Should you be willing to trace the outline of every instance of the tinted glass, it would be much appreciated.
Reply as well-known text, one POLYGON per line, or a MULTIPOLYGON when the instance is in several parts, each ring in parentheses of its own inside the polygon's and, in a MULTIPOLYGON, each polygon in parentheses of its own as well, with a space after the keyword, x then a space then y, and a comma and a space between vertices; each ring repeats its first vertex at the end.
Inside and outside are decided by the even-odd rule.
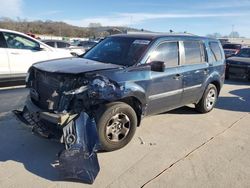
POLYGON ((55 47, 55 42, 45 42, 46 44, 52 47, 55 47))
POLYGON ((160 44, 155 51, 152 52, 148 61, 148 62, 157 61, 161 61, 165 63, 166 67, 173 67, 178 66, 179 60, 178 43, 176 42, 166 42, 161 44, 160 44))
POLYGON ((3 33, 5 39, 7 44, 8 48, 21 49, 27 49, 31 50, 35 48, 35 47, 39 47, 40 46, 39 43, 36 42, 32 40, 27 38, 20 35, 9 33, 3 33))
POLYGON ((216 42, 211 42, 210 44, 209 42, 210 48, 211 50, 215 60, 218 61, 222 60, 222 55, 221 50, 218 43, 216 42))
POLYGON ((83 56, 84 58, 93 60, 106 63, 118 64, 119 65, 129 66, 133 65, 138 62, 144 53, 147 49, 151 41, 150 40, 146 40, 126 37, 111 37, 105 39, 94 47, 83 56))
POLYGON ((240 49, 241 47, 241 45, 239 44, 224 44, 223 47, 225 49, 240 49))
POLYGON ((196 64, 203 63, 205 60, 204 52, 204 48, 201 42, 197 41, 184 41, 183 44, 184 42, 185 59, 185 64, 196 64))
POLYGON ((65 48, 69 47, 69 44, 64 42, 57 42, 57 47, 60 48, 65 48))
POLYGON ((235 56, 241 57, 245 57, 250 58, 250 48, 244 48, 240 50, 240 52, 235 56))
POLYGON ((4 37, 2 33, 0 31, 0 48, 7 48, 7 45, 4 37))

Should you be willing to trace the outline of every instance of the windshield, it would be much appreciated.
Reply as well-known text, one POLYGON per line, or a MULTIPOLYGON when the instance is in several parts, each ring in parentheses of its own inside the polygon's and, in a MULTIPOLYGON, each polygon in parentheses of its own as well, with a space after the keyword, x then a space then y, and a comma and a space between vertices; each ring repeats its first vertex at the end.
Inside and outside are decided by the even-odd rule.
POLYGON ((114 64, 127 66, 131 66, 137 63, 140 59, 148 47, 151 41, 151 40, 138 39, 134 38, 124 37, 111 37, 105 39, 93 48, 83 56, 84 58, 101 62, 114 64))
POLYGON ((241 49, 240 52, 235 56, 240 57, 245 57, 250 58, 250 48, 244 48, 246 49, 241 49))

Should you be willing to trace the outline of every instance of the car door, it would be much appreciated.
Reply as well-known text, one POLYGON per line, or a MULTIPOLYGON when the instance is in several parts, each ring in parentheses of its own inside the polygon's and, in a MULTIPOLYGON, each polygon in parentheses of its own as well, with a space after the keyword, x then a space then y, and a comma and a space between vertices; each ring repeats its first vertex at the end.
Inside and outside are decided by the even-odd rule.
POLYGON ((164 41, 159 44, 150 54, 150 56, 147 62, 162 61, 165 63, 165 68, 164 72, 157 72, 151 71, 151 83, 149 91, 148 100, 148 114, 160 113, 176 107, 180 104, 181 100, 182 90, 182 76, 177 72, 177 68, 179 63, 179 46, 177 41, 164 41))
POLYGON ((7 49, 6 51, 7 45, 2 33, 0 31, 0 83, 1 81, 1 80, 5 80, 10 77, 10 67, 9 63, 7 49))
POLYGON ((184 53, 184 55, 181 62, 181 66, 179 68, 180 73, 183 75, 183 89, 182 104, 194 103, 198 101, 201 96, 203 91, 203 85, 208 76, 209 70, 209 66, 206 55, 204 45, 205 44, 201 41, 197 41, 188 40, 180 42, 180 47, 181 49, 184 53))
POLYGON ((19 34, 7 32, 3 32, 3 34, 7 44, 7 51, 9 59, 10 67, 11 74, 15 77, 16 76, 20 76, 25 75, 31 65, 36 62, 41 61, 48 59, 48 54, 46 50, 47 49, 42 49, 40 48, 40 44, 34 40, 19 34))

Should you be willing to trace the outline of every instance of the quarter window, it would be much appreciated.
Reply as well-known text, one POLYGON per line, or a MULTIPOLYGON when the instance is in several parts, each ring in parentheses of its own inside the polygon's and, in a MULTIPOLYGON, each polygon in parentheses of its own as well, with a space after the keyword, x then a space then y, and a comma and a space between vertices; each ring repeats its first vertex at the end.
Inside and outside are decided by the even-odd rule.
POLYGON ((205 62, 205 56, 204 47, 202 43, 198 41, 184 41, 183 44, 184 44, 185 58, 185 64, 189 65, 194 64, 199 64, 205 62))
POLYGON ((166 67, 173 67, 178 66, 179 62, 179 56, 178 43, 176 42, 165 42, 161 44, 151 53, 149 60, 148 61, 148 62, 157 61, 161 61, 165 63, 166 67))
POLYGON ((218 61, 222 60, 222 55, 220 47, 218 42, 210 42, 209 45, 212 52, 213 56, 216 61, 218 61))
POLYGON ((3 33, 5 39, 7 44, 8 48, 21 49, 26 49, 33 50, 34 48, 39 47, 39 44, 38 43, 27 38, 20 35, 15 34, 11 33, 3 33))

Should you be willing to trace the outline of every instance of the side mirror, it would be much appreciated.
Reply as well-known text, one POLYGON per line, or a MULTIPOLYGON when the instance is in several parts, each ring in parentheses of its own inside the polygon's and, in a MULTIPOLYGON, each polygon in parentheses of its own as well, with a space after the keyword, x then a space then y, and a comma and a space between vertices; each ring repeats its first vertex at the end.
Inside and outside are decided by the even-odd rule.
POLYGON ((151 67, 151 71, 160 72, 164 72, 165 70, 165 66, 164 62, 160 61, 153 61, 150 63, 151 67))

